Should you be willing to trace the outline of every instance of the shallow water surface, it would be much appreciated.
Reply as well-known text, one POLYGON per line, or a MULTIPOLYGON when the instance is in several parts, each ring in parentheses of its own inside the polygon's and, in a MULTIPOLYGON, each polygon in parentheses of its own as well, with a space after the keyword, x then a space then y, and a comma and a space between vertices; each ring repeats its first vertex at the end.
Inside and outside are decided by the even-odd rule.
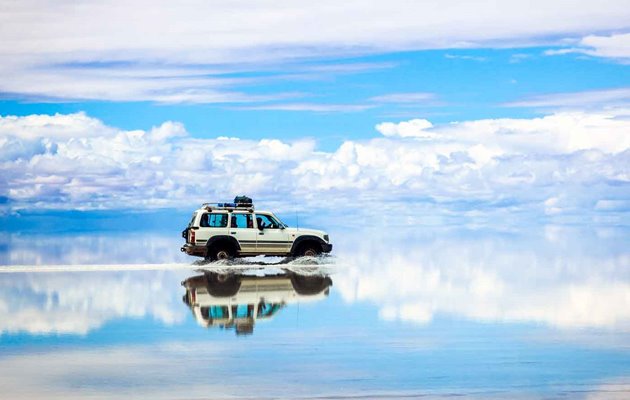
POLYGON ((0 237, 0 378, 0 390, 4 398, 132 397, 137 398, 436 398, 457 396, 467 398, 630 398, 630 253, 627 247, 627 231, 615 229, 583 229, 549 226, 527 232, 476 230, 422 231, 402 229, 392 236, 373 231, 333 233, 334 257, 288 261, 264 258, 219 264, 196 263, 179 253, 179 237, 155 233, 137 238, 113 234, 56 235, 35 240, 10 233, 0 237))

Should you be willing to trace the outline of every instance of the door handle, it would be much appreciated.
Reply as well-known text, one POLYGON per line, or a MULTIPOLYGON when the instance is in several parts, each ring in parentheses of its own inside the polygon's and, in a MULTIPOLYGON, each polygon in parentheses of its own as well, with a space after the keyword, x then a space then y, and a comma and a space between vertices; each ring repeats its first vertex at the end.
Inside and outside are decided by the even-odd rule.
POLYGON ((260 232, 259 235, 264 235, 264 233, 260 232))
POLYGON ((237 232, 235 231, 233 231, 229 233, 233 234, 237 234, 237 232))

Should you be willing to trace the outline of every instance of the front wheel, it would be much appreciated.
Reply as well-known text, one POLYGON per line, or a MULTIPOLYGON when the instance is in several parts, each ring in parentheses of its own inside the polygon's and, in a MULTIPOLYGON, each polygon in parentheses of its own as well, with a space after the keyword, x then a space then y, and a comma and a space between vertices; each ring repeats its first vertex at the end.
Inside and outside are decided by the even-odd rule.
POLYGON ((315 295, 321 293, 332 285, 332 280, 327 276, 305 276, 294 274, 291 277, 291 281, 294 289, 298 294, 303 295, 315 295))
POLYGON ((302 245, 297 255, 301 257, 305 256, 312 257, 316 257, 321 254, 321 249, 319 245, 313 244, 308 243, 303 245, 302 245))

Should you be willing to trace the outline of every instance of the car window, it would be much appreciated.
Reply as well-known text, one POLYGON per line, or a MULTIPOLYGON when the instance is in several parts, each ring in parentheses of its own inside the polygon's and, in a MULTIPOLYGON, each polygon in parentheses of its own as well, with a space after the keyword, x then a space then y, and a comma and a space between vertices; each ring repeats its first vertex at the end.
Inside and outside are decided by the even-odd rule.
POLYGON ((227 227, 227 222, 228 218, 227 214, 223 213, 206 213, 201 216, 200 222, 200 227, 206 227, 223 228, 227 227))
POLYGON ((233 305, 232 308, 232 317, 235 318, 249 318, 253 317, 254 305, 252 304, 240 304, 238 305, 233 305))
POLYGON ((253 228, 253 223, 252 214, 246 213, 248 214, 242 213, 233 213, 231 217, 231 228, 253 228))
POLYGON ((220 319, 224 319, 229 317, 228 308, 227 306, 211 306, 209 309, 209 315, 213 318, 220 319))
POLYGON ((196 212, 192 214, 192 217, 188 225, 188 227, 191 227, 193 224, 197 215, 197 212, 196 212))
POLYGON ((280 224, 276 219, 271 216, 262 214, 257 214, 256 219, 257 217, 257 222, 258 226, 263 228, 266 229, 278 229, 280 228, 280 224))
POLYGON ((208 320, 217 319, 224 319, 229 317, 228 310, 228 306, 212 306, 208 307, 201 307, 200 312, 203 317, 208 320))

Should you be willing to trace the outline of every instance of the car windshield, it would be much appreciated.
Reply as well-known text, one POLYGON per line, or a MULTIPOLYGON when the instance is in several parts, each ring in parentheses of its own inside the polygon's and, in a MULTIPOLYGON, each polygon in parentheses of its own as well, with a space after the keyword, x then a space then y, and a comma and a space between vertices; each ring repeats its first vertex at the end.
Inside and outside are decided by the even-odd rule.
POLYGON ((282 221, 280 220, 276 217, 273 218, 280 224, 280 226, 287 228, 288 228, 288 225, 282 221))
POLYGON ((281 306, 283 305, 276 303, 265 303, 263 302, 259 304, 258 308, 258 312, 257 314, 258 318, 263 318, 270 317, 283 307, 281 306))

